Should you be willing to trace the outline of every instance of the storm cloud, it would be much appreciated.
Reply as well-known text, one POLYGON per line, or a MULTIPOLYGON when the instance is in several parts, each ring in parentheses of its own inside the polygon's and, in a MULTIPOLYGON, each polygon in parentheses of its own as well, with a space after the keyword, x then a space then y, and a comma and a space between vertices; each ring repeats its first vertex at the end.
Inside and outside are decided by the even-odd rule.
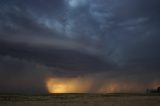
POLYGON ((37 92, 46 92, 44 82, 48 77, 77 78, 81 77, 82 79, 88 77, 94 81, 91 88, 88 92, 95 92, 101 88, 107 82, 116 82, 120 84, 132 82, 133 84, 142 85, 141 90, 151 86, 155 81, 159 84, 160 66, 160 39, 159 34, 160 22, 159 17, 160 19, 160 1, 156 0, 153 1, 149 0, 136 0, 132 1, 128 0, 53 0, 39 0, 35 1, 31 0, 16 0, 8 1, 2 0, 0 3, 0 85, 1 87, 0 92, 9 91, 11 87, 14 92, 25 92, 25 90, 29 88, 28 92, 33 92, 37 90, 37 92), (37 86, 33 84, 37 82, 37 86), (36 82, 32 82, 33 79, 36 82))

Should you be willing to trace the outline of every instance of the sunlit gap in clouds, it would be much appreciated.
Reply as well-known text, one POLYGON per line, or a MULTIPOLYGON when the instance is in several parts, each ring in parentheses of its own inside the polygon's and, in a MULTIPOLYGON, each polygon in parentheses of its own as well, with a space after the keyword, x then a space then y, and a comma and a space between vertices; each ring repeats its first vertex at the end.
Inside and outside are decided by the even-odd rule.
POLYGON ((48 90, 49 93, 85 93, 89 92, 90 89, 93 82, 91 82, 93 81, 89 79, 75 78, 48 78, 46 82, 46 86, 48 90))
POLYGON ((69 78, 53 77, 46 79, 46 87, 48 91, 48 93, 54 94, 55 93, 141 93, 145 92, 147 88, 155 88, 159 85, 160 85, 159 81, 155 81, 145 84, 143 82, 131 81, 123 81, 111 79, 109 80, 105 79, 100 81, 96 81, 96 78, 92 77, 77 77, 69 78))

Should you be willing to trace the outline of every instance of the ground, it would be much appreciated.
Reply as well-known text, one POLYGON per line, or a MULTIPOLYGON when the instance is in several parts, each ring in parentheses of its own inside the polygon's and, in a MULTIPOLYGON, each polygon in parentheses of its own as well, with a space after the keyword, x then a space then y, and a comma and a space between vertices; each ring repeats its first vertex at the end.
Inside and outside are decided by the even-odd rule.
POLYGON ((27 96, 19 95, 0 95, 0 106, 160 106, 160 96, 156 95, 152 95, 136 94, 54 94, 52 95, 43 95, 39 96, 39 95, 32 96, 26 95, 27 96))

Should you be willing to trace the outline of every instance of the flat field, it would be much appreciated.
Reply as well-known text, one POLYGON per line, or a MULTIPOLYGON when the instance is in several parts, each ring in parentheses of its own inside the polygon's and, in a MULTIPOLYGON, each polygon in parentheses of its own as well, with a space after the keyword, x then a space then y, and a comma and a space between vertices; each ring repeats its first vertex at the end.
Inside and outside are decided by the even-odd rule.
POLYGON ((52 95, 37 95, 33 96, 25 95, 0 95, 0 106, 160 106, 160 96, 156 95, 152 95, 136 94, 54 94, 52 95))

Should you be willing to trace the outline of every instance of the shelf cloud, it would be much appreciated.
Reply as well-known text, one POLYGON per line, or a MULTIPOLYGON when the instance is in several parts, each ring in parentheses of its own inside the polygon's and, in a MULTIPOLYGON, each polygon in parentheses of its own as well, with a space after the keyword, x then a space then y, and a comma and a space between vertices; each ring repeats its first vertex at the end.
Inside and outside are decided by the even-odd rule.
POLYGON ((160 47, 159 38, 160 18, 159 9, 160 2, 156 0, 152 1, 148 0, 136 0, 132 1, 128 0, 52 0, 39 0, 35 1, 31 0, 18 0, 6 1, 2 0, 0 3, 0 87, 1 85, 0 92, 8 92, 13 93, 17 92, 24 93, 28 89, 27 93, 34 93, 32 92, 43 93, 48 92, 46 85, 46 79, 51 78, 59 79, 61 84, 61 82, 66 83, 63 79, 67 79, 73 83, 76 82, 81 85, 81 81, 90 82, 89 87, 87 86, 86 90, 83 89, 79 91, 90 92, 139 91, 143 91, 148 87, 154 87, 158 86, 160 80, 158 76, 160 75, 160 47), (129 86, 133 86, 138 86, 134 89, 129 86), (119 85, 124 85, 121 89, 119 85))

